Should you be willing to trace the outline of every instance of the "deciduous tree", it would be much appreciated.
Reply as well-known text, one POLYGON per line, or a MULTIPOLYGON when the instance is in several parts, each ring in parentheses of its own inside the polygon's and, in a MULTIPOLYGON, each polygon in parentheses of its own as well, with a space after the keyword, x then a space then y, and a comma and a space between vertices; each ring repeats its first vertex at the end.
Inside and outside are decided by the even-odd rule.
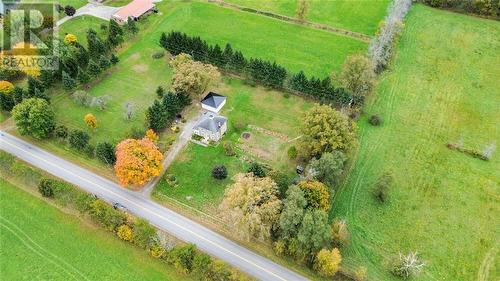
POLYGON ((339 151, 334 151, 332 152, 327 152, 323 153, 319 159, 313 158, 310 162, 308 166, 308 172, 312 174, 313 178, 326 184, 331 187, 334 187, 337 183, 343 172, 344 166, 347 158, 343 152, 339 151))
POLYGON ((196 61, 193 61, 189 56, 181 54, 180 57, 176 56, 172 61, 171 64, 174 69, 174 75, 172 79, 172 89, 177 92, 182 92, 191 94, 195 96, 201 95, 212 84, 217 83, 220 77, 220 74, 216 67, 196 61))
POLYGON ((77 38, 76 35, 69 33, 67 34, 66 34, 64 38, 64 42, 67 44, 73 44, 77 42, 77 38))
POLYGON ((325 152, 330 152, 337 150, 346 152, 351 150, 357 143, 356 134, 356 126, 348 117, 327 105, 317 105, 305 113, 302 119, 303 120, 301 130, 304 136, 300 139, 300 143, 299 149, 301 156, 306 158, 319 157, 325 152))
POLYGON ((340 79, 343 87, 347 89, 355 95, 364 97, 372 92, 375 84, 375 79, 376 77, 372 63, 367 57, 358 54, 349 56, 344 63, 341 74, 340 79))
POLYGON ((300 254, 306 256, 310 256, 318 251, 322 248, 326 247, 329 243, 331 238, 330 233, 330 228, 328 224, 328 216, 325 211, 319 210, 307 210, 304 215, 303 219, 297 234, 298 249, 300 254))
POLYGON ((162 169, 162 163, 163 155, 152 141, 146 138, 140 140, 132 139, 127 139, 119 143, 116 148, 116 158, 115 171, 121 185, 125 186, 130 185, 142 185, 154 176, 158 176, 162 169))
POLYGON ((18 130, 21 135, 31 135, 34 137, 39 139, 49 137, 55 127, 55 115, 52 109, 46 100, 37 98, 32 98, 24 100, 13 108, 12 114, 18 130))
POLYGON ((224 220, 228 223, 233 225, 238 233, 244 238, 249 239, 252 237, 262 240, 269 239, 279 217, 281 206, 281 202, 278 197, 278 189, 276 184, 269 178, 260 178, 256 177, 251 174, 243 174, 239 173, 234 178, 234 183, 226 189, 223 200, 219 207, 224 220))
POLYGON ((113 144, 106 142, 101 142, 97 144, 95 148, 95 156, 104 163, 108 165, 114 165, 116 161, 115 150, 115 148, 113 144))
POLYGON ((341 259, 342 261, 341 255, 338 249, 335 248, 331 250, 323 249, 317 253, 314 263, 314 269, 321 275, 325 277, 332 277, 336 274, 340 267, 341 259))
POLYGON ((309 181, 301 181, 298 186, 304 193, 304 197, 306 198, 308 207, 315 209, 319 209, 325 211, 329 211, 329 194, 326 186, 322 182, 307 180, 309 181))
POLYGON ((97 120, 95 116, 93 114, 89 113, 84 116, 84 121, 86 124, 90 129, 95 130, 97 127, 97 120))

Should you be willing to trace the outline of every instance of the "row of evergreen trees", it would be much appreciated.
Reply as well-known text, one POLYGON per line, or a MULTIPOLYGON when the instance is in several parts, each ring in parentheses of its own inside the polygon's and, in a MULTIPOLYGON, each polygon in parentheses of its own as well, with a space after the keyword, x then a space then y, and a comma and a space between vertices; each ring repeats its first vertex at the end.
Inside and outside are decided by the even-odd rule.
POLYGON ((186 106, 190 103, 190 99, 188 95, 183 93, 173 93, 169 92, 160 99, 162 100, 155 100, 153 104, 149 107, 146 113, 147 123, 148 121, 148 127, 156 132, 159 132, 172 123, 177 114, 186 106))
POLYGON ((308 79, 303 71, 295 74, 291 74, 283 67, 274 62, 253 58, 247 59, 239 50, 233 50, 228 42, 223 51, 218 44, 210 45, 199 37, 191 37, 184 33, 176 31, 168 33, 162 33, 160 40, 160 45, 174 55, 182 53, 190 54, 195 60, 214 65, 224 70, 247 76, 256 82, 272 88, 289 90, 295 92, 317 99, 325 103, 332 104, 338 106, 350 104, 360 104, 362 100, 353 96, 350 92, 342 88, 335 88, 329 77, 322 79, 312 77, 308 79))

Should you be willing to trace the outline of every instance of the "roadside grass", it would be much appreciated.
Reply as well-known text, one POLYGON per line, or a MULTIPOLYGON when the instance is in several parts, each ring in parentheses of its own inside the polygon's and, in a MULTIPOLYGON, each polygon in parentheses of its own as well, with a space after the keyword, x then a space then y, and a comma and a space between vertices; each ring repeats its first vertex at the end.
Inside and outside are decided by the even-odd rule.
MULTIPOLYGON (((313 0, 309 1, 309 11, 306 17, 308 21, 324 24, 335 27, 370 35, 374 35, 378 27, 379 22, 383 20, 390 0, 360 0, 356 1, 348 0, 313 0)), ((225 2, 237 4, 241 6, 267 11, 291 17, 296 17, 297 1, 293 0, 270 1, 248 0, 224 0, 225 2)))
POLYGON ((445 144, 463 141, 465 147, 482 151, 486 146, 499 140, 500 101, 498 93, 500 72, 500 58, 497 51, 500 47, 500 23, 434 9, 416 4, 409 13, 393 66, 381 77, 377 95, 370 98, 365 109, 366 114, 360 121, 361 147, 346 182, 335 198, 331 216, 346 218, 352 237, 350 246, 342 250, 344 267, 367 266, 370 280, 396 280, 390 273, 390 262, 399 252, 418 251, 427 266, 415 280, 487 280, 498 280, 498 254, 500 227, 498 216, 500 209, 499 169, 500 163, 498 149, 490 161, 482 161, 447 148, 445 144), (383 172, 391 172, 395 178, 389 194, 389 202, 383 205, 376 202, 372 194, 374 185, 383 172), (367 124, 369 114, 378 114, 385 120, 381 127, 373 127, 367 124))
POLYGON ((88 223, 84 223, 72 215, 62 212, 41 199, 36 197, 5 181, 0 178, 0 255, 7 258, 0 259, 0 265, 3 280, 21 280, 27 278, 41 280, 67 280, 71 279, 90 280, 193 280, 177 273, 174 268, 152 258, 143 250, 134 247, 112 236, 112 234, 88 223))
POLYGON ((230 43, 234 49, 241 50, 246 57, 255 57, 275 61, 294 73, 304 69, 306 74, 322 77, 331 75, 332 71, 338 71, 349 54, 366 52, 367 43, 347 37, 320 30, 310 28, 248 13, 232 10, 208 3, 176 1, 164 1, 157 4, 159 11, 163 14, 160 22, 150 35, 144 35, 146 40, 158 41, 162 32, 168 32, 172 30, 178 30, 188 34, 198 36, 212 44, 216 43, 224 47, 225 43, 230 43))
MULTIPOLYGON (((288 174, 293 173, 295 163, 287 158, 287 149, 295 143, 293 139, 299 135, 299 122, 301 114, 314 104, 297 96, 284 97, 282 93, 267 90, 261 87, 252 87, 244 84, 240 79, 226 78, 224 83, 218 87, 217 92, 227 96, 227 102, 220 115, 228 117, 228 131, 218 145, 206 147, 191 143, 180 153, 172 164, 167 170, 166 175, 175 175, 177 182, 176 186, 171 186, 164 177, 157 186, 155 191, 156 195, 162 194, 188 205, 212 214, 217 215, 217 207, 221 200, 225 189, 232 182, 231 177, 240 172, 245 172, 249 165, 253 161, 269 164, 273 167, 288 174), (217 165, 225 165, 228 170, 228 178, 224 180, 216 180, 211 176, 212 168, 217 165), (272 135, 262 133, 251 128, 254 126, 288 136, 289 142, 284 141, 272 135), (237 156, 227 156, 223 147, 223 142, 229 142, 235 145, 237 156), (244 140, 241 136, 243 132, 249 132, 251 136, 248 140, 244 140)), ((161 201, 162 195, 155 197, 161 201)))

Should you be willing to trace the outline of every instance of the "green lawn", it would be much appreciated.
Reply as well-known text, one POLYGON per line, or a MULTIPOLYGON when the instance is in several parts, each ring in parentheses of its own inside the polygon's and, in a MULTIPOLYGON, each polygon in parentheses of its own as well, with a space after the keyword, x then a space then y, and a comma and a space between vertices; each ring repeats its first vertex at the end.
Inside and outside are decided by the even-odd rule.
MULTIPOLYGON (((386 14, 388 5, 391 0, 311 0, 309 6, 309 12, 307 16, 308 21, 324 24, 369 35, 374 35, 378 27, 379 22, 382 21, 386 14)), ((260 1, 258 0, 225 0, 225 2, 233 3, 238 5, 257 9, 267 11, 292 17, 296 17, 297 0, 260 1)))
POLYGON ((157 280, 192 280, 185 276, 177 274, 173 268, 148 256, 146 252, 119 240, 110 233, 90 225, 86 224, 72 216, 64 213, 43 201, 0 179, 0 255, 4 258, 0 259, 0 273, 3 280, 157 280))
POLYGON ((187 147, 176 159, 166 172, 175 176, 178 182, 176 187, 172 187, 163 179, 157 187, 157 194, 163 194, 197 208, 210 212, 214 212, 224 194, 224 190, 231 181, 231 177, 240 172, 244 172, 252 160, 270 164, 273 167, 289 174, 293 173, 294 162, 289 160, 286 153, 287 149, 296 142, 292 140, 299 135, 299 124, 300 114, 313 105, 296 96, 286 98, 280 93, 267 91, 259 87, 255 88, 242 84, 241 80, 227 79, 218 92, 228 96, 227 103, 220 114, 227 117, 229 121, 228 131, 218 146, 206 147, 191 143, 187 147), (215 180, 211 175, 212 168, 217 165, 226 165, 229 175, 226 180, 215 180), (288 136, 289 143, 278 138, 260 133, 248 126, 253 125, 288 136), (226 156, 222 145, 224 141, 229 141, 237 146, 237 157, 226 156), (250 132, 251 136, 247 142, 240 136, 244 132, 250 132), (245 124, 245 128, 239 129, 234 125, 239 122, 245 124), (188 201, 187 197, 191 197, 188 201))
POLYGON ((347 218, 352 236, 351 245, 342 251, 344 266, 367 265, 370 280, 392 280, 389 270, 389 261, 400 252, 418 251, 427 265, 420 276, 413 280, 498 280, 500 269, 498 252, 500 232, 500 194, 499 183, 500 159, 498 149, 488 163, 446 148, 447 143, 462 140, 466 147, 482 151, 488 144, 499 141, 500 99, 498 94, 500 71, 500 23, 415 5, 408 16, 393 67, 381 77, 377 95, 370 99, 365 109, 366 116, 360 120, 361 148, 345 185, 335 199, 332 216, 347 218), (381 173, 393 172, 394 180, 387 204, 381 205, 375 202, 371 193, 374 184, 381 173), (366 117, 370 114, 379 114, 384 120, 382 127, 370 127, 366 117))
POLYGON ((149 36, 145 35, 145 39, 157 42, 162 32, 168 32, 172 30, 179 30, 191 35, 198 35, 210 43, 224 45, 229 41, 234 49, 241 50, 245 56, 274 60, 286 67, 291 71, 296 72, 303 70, 309 75, 324 77, 330 75, 333 70, 339 70, 348 54, 366 52, 367 44, 348 37, 338 35, 328 32, 288 23, 266 17, 224 8, 209 3, 189 2, 180 1, 168 2, 163 1, 157 5, 160 11, 164 14, 162 20, 149 36))
POLYGON ((103 3, 104 5, 109 6, 118 7, 125 6, 131 2, 133 0, 105 0, 103 3))
POLYGON ((62 24, 59 29, 59 33, 62 40, 67 33, 71 33, 77 36, 78 42, 86 47, 87 43, 86 38, 87 30, 91 28, 97 32, 102 35, 103 33, 100 27, 102 23, 108 25, 108 22, 102 19, 91 16, 85 15, 81 15, 83 16, 76 17, 69 20, 62 24))

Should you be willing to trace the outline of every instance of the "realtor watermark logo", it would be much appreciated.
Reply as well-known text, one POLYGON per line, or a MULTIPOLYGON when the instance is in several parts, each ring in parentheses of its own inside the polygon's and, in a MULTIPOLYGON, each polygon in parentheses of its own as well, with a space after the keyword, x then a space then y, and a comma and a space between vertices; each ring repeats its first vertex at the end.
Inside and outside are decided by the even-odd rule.
POLYGON ((5 69, 22 71, 28 73, 39 73, 40 70, 53 70, 58 68, 58 34, 56 29, 57 15, 55 8, 55 4, 47 2, 11 1, 3 1, 2 19, 1 20, 2 28, 0 60, 0 68, 5 69))

